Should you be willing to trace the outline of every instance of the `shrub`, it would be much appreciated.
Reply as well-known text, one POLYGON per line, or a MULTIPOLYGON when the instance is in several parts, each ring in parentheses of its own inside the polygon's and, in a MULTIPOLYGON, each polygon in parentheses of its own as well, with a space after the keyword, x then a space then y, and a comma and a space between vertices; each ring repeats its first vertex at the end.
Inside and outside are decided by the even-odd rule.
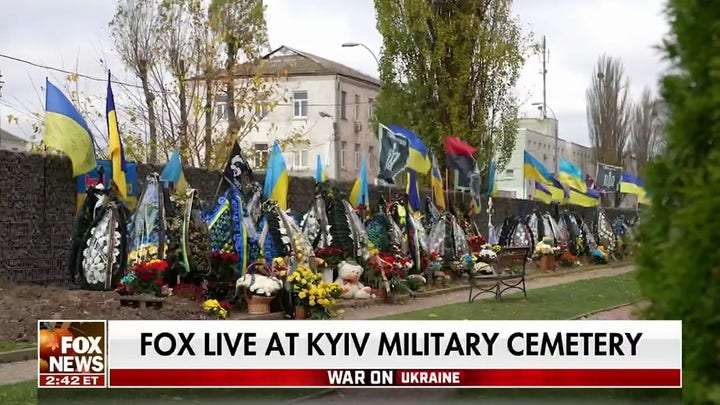
POLYGON ((684 403, 720 403, 720 357, 718 349, 718 332, 720 328, 720 249, 716 248, 720 237, 720 202, 717 196, 720 188, 720 83, 717 70, 720 65, 720 42, 717 38, 720 21, 720 6, 695 0, 670 0, 666 10, 672 31, 662 44, 665 54, 675 68, 662 79, 662 93, 668 112, 666 152, 646 170, 646 188, 653 205, 642 215, 637 253, 640 283, 644 294, 652 303, 645 316, 654 319, 681 319, 683 323, 684 403))

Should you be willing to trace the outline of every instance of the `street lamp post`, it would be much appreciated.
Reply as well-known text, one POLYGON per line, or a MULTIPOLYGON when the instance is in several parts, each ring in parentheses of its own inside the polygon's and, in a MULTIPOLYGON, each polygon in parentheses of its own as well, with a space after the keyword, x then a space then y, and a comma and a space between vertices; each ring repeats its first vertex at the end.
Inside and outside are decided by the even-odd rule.
MULTIPOLYGON (((5 83, 4 79, 3 81, 3 76, 0 70, 0 99, 2 99, 2 90, 5 83)), ((2 133, 1 129, 2 123, 1 125, 2 119, 1 114, 0 117, 0 147, 2 143, 2 133)))
POLYGON ((357 47, 359 46, 365 48, 372 56, 376 62, 377 65, 380 66, 379 58, 376 55, 369 47, 362 43, 352 42, 342 43, 342 47, 357 47))

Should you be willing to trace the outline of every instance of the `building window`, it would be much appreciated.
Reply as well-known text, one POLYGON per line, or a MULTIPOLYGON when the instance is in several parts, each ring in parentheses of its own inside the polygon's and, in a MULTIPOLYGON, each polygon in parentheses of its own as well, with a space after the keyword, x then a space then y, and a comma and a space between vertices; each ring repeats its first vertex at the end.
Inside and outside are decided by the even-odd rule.
POLYGON ((263 97, 259 97, 255 100, 254 111, 254 115, 257 120, 262 120, 270 111, 268 100, 263 97))
POLYGON ((309 167, 309 151, 306 149, 302 149, 297 151, 296 150, 295 159, 295 166, 301 168, 305 168, 309 167))
POLYGON ((355 164, 355 169, 360 169, 361 161, 360 144, 355 144, 354 158, 355 164))
POLYGON ((293 97, 294 117, 299 118, 306 118, 308 115, 308 95, 307 91, 293 91, 293 97))
POLYGON ((372 119, 374 112, 374 107, 375 101, 373 98, 369 98, 368 101, 368 121, 372 119))
POLYGON ((255 168, 263 169, 267 166, 269 155, 269 149, 267 143, 257 143, 253 146, 255 151, 254 164, 255 168))
POLYGON ((228 113, 229 113, 228 108, 227 102, 223 101, 217 101, 215 105, 216 117, 221 120, 227 120, 229 116, 228 113))
POLYGON ((341 120, 342 119, 347 119, 346 111, 347 103, 346 105, 347 99, 347 92, 345 91, 341 91, 340 113, 341 120))
POLYGON ((340 165, 342 169, 346 169, 346 150, 347 144, 345 141, 341 142, 340 159, 340 165))
POLYGON ((355 95, 354 114, 355 119, 356 121, 360 121, 360 95, 355 95))
POLYGON ((376 160, 375 154, 375 150, 373 146, 369 146, 368 151, 368 160, 369 158, 368 167, 369 168, 373 167, 374 163, 376 160))
POLYGON ((514 170, 512 169, 507 169, 505 172, 505 177, 509 179, 513 179, 514 177, 514 170))

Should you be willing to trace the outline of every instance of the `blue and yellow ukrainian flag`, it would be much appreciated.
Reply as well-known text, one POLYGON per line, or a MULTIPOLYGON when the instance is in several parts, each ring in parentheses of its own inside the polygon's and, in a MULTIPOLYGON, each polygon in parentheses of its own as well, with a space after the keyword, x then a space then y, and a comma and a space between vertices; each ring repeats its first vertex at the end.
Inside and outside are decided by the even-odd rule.
POLYGON ((416 172, 411 169, 407 169, 407 181, 406 192, 408 195, 408 205, 410 209, 411 213, 417 211, 421 210, 421 203, 418 185, 416 172))
POLYGON ((322 162, 320 154, 317 154, 316 162, 316 166, 315 179, 317 183, 321 183, 325 181, 326 181, 327 177, 326 171, 323 165, 322 166, 322 162))
POLYGON ((584 207, 594 207, 599 205, 600 195, 597 191, 588 189, 584 192, 573 188, 569 188, 569 198, 567 199, 567 203, 584 207))
POLYGON ((279 208, 286 212, 287 209, 287 201, 289 185, 289 179, 285 160, 279 145, 276 141, 271 152, 265 176, 264 191, 265 197, 276 201, 279 208))
POLYGON ((622 173, 620 185, 620 192, 622 193, 640 195, 644 195, 645 191, 643 187, 644 185, 643 181, 639 178, 628 173, 622 173))
POLYGON ((581 169, 565 159, 560 160, 558 177, 561 183, 580 192, 585 193, 587 189, 587 186, 581 169))
POLYGON ((632 194, 636 195, 639 203, 649 205, 650 201, 648 197, 644 188, 644 182, 639 178, 628 173, 623 173, 621 178, 620 187, 620 193, 632 194))
POLYGON ((112 165, 112 180, 115 185, 122 200, 126 201, 128 197, 128 186, 126 178, 127 168, 127 164, 125 160, 124 152, 118 126, 117 115, 114 101, 114 97, 111 86, 111 75, 108 71, 108 81, 106 105, 106 115, 108 128, 109 148, 109 154, 112 165))
POLYGON ((496 164, 494 160, 491 160, 490 163, 489 167, 488 182, 487 194, 488 196, 492 196, 495 194, 496 190, 496 164))
POLYGON ((180 194, 184 194, 186 192, 188 185, 184 175, 179 150, 176 149, 171 156, 160 175, 160 179, 163 183, 165 187, 169 187, 169 184, 172 183, 175 191, 180 194))
POLYGON ((553 184, 552 180, 553 176, 552 175, 543 164, 534 157, 528 152, 524 150, 524 175, 526 179, 532 179, 537 180, 549 185, 553 184))
POLYGON ((361 166, 359 178, 355 182, 351 190, 349 195, 348 200, 353 207, 357 207, 361 205, 365 205, 367 207, 369 204, 369 192, 367 176, 367 171, 366 160, 363 155, 361 166))
POLYGON ((427 148, 420 138, 415 133, 408 129, 395 125, 389 125, 388 128, 394 133, 407 139, 409 143, 409 156, 406 164, 406 168, 416 171, 418 173, 426 174, 431 169, 431 163, 427 148))
POLYGON ((43 141, 46 146, 62 151, 71 159, 74 177, 87 173, 97 168, 97 164, 92 135, 86 122, 62 91, 46 79, 45 133, 43 141))
POLYGON ((432 158, 432 167, 431 186, 433 194, 434 202, 437 208, 441 210, 445 210, 446 208, 444 192, 444 188, 442 178, 437 162, 435 155, 433 153, 432 158))
POLYGON ((540 182, 536 180, 534 182, 535 188, 534 199, 550 204, 553 200, 551 191, 547 187, 547 186, 540 182))
POLYGON ((543 183, 552 194, 553 200, 561 202, 569 198, 569 191, 558 179, 553 176, 541 162, 536 159, 529 153, 525 150, 524 155, 524 174, 525 178, 535 180, 543 183))

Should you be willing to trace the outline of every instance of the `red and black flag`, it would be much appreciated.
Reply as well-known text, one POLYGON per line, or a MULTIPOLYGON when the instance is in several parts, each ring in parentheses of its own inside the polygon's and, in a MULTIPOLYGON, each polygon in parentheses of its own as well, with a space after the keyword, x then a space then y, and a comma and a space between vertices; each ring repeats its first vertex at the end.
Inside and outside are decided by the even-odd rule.
POLYGON ((477 149, 471 146, 457 138, 452 136, 447 136, 445 139, 445 144, 446 166, 448 170, 457 170, 460 178, 467 178, 472 172, 477 170, 477 164, 473 156, 477 149))

